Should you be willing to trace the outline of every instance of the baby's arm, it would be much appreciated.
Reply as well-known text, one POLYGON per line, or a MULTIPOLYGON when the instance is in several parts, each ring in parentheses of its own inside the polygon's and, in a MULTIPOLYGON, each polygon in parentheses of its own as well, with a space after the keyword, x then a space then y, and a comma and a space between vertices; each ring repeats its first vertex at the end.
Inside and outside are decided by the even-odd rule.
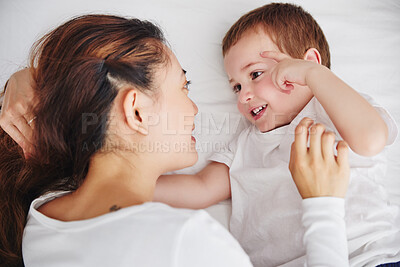
POLYGON ((212 162, 199 172, 193 175, 163 175, 158 179, 154 196, 154 201, 168 204, 174 207, 198 209, 206 208, 223 200, 230 198, 231 194, 230 190, 229 169, 225 164, 214 162, 212 162))
POLYGON ((304 118, 296 128, 295 141, 292 146, 291 157, 289 167, 299 192, 303 199, 303 212, 302 221, 305 231, 303 241, 307 251, 306 256, 307 266, 349 266, 348 258, 347 239, 344 218, 344 198, 348 186, 350 170, 348 160, 348 150, 346 144, 341 140, 337 146, 337 158, 334 154, 333 147, 335 140, 335 135, 330 132, 325 132, 324 126, 320 124, 313 125, 312 119, 304 118), (307 146, 308 137, 310 137, 310 144, 309 149, 307 146))
POLYGON ((293 59, 284 54, 275 52, 264 52, 262 56, 274 59, 279 62, 273 71, 272 79, 276 81, 275 85, 284 90, 293 88, 292 83, 309 87, 314 95, 322 105, 342 137, 348 144, 353 151, 364 156, 373 156, 380 152, 386 144, 388 136, 388 128, 384 121, 376 110, 364 98, 327 68, 324 66, 312 61, 297 59, 293 59))

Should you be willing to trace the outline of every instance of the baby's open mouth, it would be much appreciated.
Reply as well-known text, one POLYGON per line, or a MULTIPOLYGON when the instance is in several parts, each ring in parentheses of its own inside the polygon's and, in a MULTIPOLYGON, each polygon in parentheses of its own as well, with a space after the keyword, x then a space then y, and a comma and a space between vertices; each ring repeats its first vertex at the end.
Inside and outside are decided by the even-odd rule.
POLYGON ((254 117, 260 114, 267 106, 267 104, 265 104, 263 105, 253 109, 254 110, 250 110, 252 111, 250 112, 253 117, 254 117))

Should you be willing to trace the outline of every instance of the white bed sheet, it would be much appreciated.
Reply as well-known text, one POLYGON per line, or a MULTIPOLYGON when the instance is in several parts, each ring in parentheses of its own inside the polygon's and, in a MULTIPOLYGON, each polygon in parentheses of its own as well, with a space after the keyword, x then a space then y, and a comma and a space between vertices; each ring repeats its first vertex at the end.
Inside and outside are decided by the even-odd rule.
MULTIPOLYGON (((179 172, 193 173, 205 166, 209 156, 231 140, 245 124, 236 110, 235 97, 228 85, 223 68, 221 52, 221 41, 226 31, 244 13, 269 2, 260 0, 205 0, 201 1, 191 0, 71 0, 67 1, 35 0, 16 0, 10 1, 0 0, 0 84, 4 84, 10 75, 27 64, 29 49, 35 40, 54 27, 74 16, 87 13, 103 13, 137 17, 155 22, 163 28, 171 46, 193 83, 190 96, 198 105, 200 113, 197 117, 195 134, 200 157, 197 165, 179 172)), ((289 2, 300 4, 314 16, 324 31, 331 48, 332 70, 345 81, 356 89, 372 96, 375 100, 388 109, 399 125, 400 116, 400 1, 396 0, 377 1, 373 0, 297 0, 289 2)), ((400 145, 397 141, 389 150, 389 168, 385 184, 391 194, 391 201, 400 205, 400 145)), ((230 202, 226 201, 207 209, 211 214, 227 227, 230 213, 230 202)))

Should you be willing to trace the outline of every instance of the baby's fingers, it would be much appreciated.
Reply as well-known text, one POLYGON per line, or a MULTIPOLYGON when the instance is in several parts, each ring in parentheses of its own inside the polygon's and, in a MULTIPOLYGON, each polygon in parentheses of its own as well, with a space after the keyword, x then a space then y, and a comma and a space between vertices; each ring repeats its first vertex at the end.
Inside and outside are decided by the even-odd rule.
POLYGON ((275 87, 281 91, 281 92, 286 94, 290 94, 293 89, 294 91, 294 86, 290 81, 286 80, 285 75, 282 71, 282 70, 277 67, 275 67, 270 70, 271 80, 275 87))
POLYGON ((283 53, 275 51, 264 51, 260 53, 260 57, 272 59, 278 62, 282 61, 282 60, 290 58, 289 56, 283 53))
POLYGON ((291 81, 287 79, 286 74, 287 76, 287 69, 281 65, 277 64, 276 65, 271 68, 270 67, 269 73, 271 77, 271 80, 275 87, 281 91, 282 92, 288 94, 290 94, 293 89, 294 91, 294 82, 291 81))
POLYGON ((347 143, 343 141, 339 141, 337 145, 337 163, 340 165, 338 166, 348 165, 348 147, 347 143))

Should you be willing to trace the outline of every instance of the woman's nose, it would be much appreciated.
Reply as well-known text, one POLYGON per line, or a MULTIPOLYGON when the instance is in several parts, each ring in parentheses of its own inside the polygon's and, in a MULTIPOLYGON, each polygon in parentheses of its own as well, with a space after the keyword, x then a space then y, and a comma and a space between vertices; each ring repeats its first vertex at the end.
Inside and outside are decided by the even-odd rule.
POLYGON ((198 113, 198 108, 196 104, 191 100, 192 104, 194 108, 194 115, 197 115, 198 113))

